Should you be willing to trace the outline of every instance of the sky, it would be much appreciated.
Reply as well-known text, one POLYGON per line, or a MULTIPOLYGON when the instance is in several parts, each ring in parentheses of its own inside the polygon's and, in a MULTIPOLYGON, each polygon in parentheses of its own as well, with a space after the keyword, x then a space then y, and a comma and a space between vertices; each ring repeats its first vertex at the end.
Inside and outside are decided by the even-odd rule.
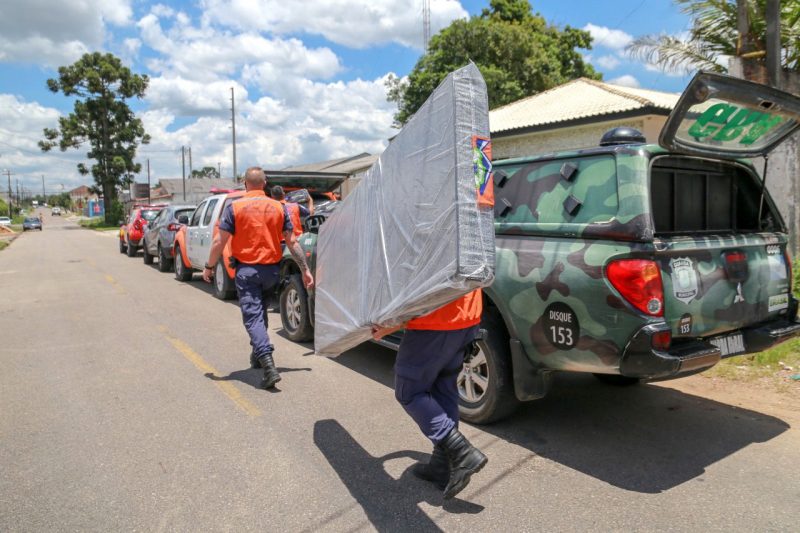
MULTIPOLYGON (((391 128, 396 106, 386 100, 385 81, 389 75, 407 76, 422 53, 422 0, 25 0, 0 0, 0 173, 0 191, 6 190, 5 170, 10 170, 12 181, 36 194, 42 192, 42 175, 48 195, 93 182, 91 177, 78 174, 75 164, 85 160, 86 149, 43 153, 37 147, 43 128, 56 126, 58 117, 71 111, 75 100, 47 91, 46 80, 57 76, 57 66, 68 65, 88 51, 114 52, 135 72, 151 77, 145 99, 130 102, 153 141, 139 149, 138 162, 150 161, 151 181, 182 176, 181 146, 191 147, 192 167, 217 166, 227 178, 233 171, 230 119, 230 88, 235 94, 238 172, 256 164, 270 170, 364 153, 380 153, 397 130, 391 128)), ((552 24, 589 30, 594 39, 592 50, 579 50, 609 83, 680 93, 689 77, 665 73, 627 57, 623 48, 633 39, 644 34, 683 34, 691 23, 670 0, 531 0, 532 8, 552 24)), ((458 19, 478 14, 489 5, 489 0, 430 0, 432 34, 458 19)), ((145 171, 135 181, 147 182, 145 171)))

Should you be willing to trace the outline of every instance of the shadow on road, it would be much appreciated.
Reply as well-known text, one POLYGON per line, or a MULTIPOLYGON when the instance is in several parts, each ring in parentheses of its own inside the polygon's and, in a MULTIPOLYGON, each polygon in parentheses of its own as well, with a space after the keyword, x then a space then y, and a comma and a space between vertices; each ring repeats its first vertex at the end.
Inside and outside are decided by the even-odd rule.
MULTIPOLYGON (((261 381, 263 373, 261 369, 253 369, 249 368, 235 371, 226 376, 218 376, 210 372, 203 375, 213 381, 238 381, 251 386, 257 389, 261 389, 261 381)), ((278 372, 282 374, 294 372, 308 371, 309 372, 313 370, 307 367, 299 368, 281 367, 277 367, 278 372)))
MULTIPOLYGON (((499 438, 526 448, 537 454, 623 489, 643 493, 659 493, 701 477, 707 467, 753 444, 769 441, 787 430, 790 426, 779 418, 653 385, 619 388, 602 384, 589 375, 565 373, 556 376, 552 389, 546 398, 521 405, 517 413, 505 421, 480 428, 499 438)), ((390 388, 393 382, 394 351, 367 343, 343 354, 335 361, 390 388)))
MULTIPOLYGON (((379 531, 411 530, 416 531, 441 531, 417 505, 422 502, 441 507, 443 503, 442 493, 429 483, 416 479, 408 467, 397 481, 386 472, 385 464, 391 460, 405 458, 415 461, 428 460, 427 456, 416 451, 405 450, 378 457, 372 456, 356 441, 337 420, 318 420, 314 427, 314 442, 352 495, 362 507, 371 523, 379 531)), ((482 512, 485 507, 455 498, 445 503, 442 509, 453 514, 476 514, 482 512)), ((322 529, 338 516, 331 516, 318 525, 317 529, 322 529)))

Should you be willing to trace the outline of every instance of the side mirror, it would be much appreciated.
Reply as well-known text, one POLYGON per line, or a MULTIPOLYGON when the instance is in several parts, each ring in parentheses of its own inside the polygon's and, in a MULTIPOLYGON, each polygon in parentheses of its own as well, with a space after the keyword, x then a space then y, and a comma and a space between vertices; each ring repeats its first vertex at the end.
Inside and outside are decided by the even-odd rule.
POLYGON ((189 219, 187 215, 180 215, 178 218, 178 222, 181 224, 187 225, 189 223, 189 219))

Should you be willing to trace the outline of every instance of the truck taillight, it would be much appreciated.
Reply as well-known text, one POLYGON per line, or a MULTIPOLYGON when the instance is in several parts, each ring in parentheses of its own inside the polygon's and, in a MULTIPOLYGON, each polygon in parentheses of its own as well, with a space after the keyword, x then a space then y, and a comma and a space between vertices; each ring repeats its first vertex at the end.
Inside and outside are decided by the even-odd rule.
POLYGON ((168 231, 177 231, 180 229, 181 225, 182 224, 176 223, 169 223, 167 227, 168 231))
POLYGON ((610 262, 607 268, 607 276, 609 281, 625 300, 638 310, 650 316, 663 316, 664 310, 664 301, 663 288, 660 269, 655 261, 639 259, 621 259, 610 262))

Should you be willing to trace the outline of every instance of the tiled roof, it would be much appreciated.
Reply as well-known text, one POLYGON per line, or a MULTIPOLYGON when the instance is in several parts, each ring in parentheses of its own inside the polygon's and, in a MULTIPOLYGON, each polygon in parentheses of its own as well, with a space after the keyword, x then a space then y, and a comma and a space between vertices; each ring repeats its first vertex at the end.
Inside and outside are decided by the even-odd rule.
POLYGON ((490 114, 490 128, 492 134, 534 127, 543 127, 569 121, 636 111, 648 112, 661 111, 665 114, 672 110, 681 94, 619 86, 583 78, 579 78, 565 84, 492 110, 490 114))

